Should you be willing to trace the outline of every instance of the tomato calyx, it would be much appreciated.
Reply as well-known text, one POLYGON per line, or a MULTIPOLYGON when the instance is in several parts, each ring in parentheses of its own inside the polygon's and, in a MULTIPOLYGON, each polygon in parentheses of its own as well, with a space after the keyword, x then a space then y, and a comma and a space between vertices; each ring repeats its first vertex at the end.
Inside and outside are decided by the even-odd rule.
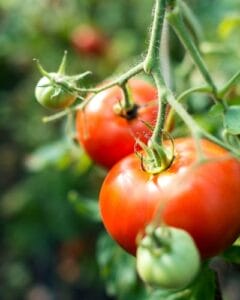
POLYGON ((116 103, 113 108, 115 114, 116 114, 124 118, 129 121, 136 118, 138 114, 138 109, 141 107, 135 103, 133 98, 132 93, 129 87, 128 86, 127 82, 125 82, 119 85, 120 89, 121 88, 123 96, 121 100, 116 103))
POLYGON ((137 250, 136 258, 137 270, 140 277, 144 282, 153 287, 170 290, 182 290, 191 284, 199 273, 201 262, 198 250, 191 236, 184 230, 173 227, 169 227, 163 224, 160 226, 155 226, 149 225, 146 230, 148 233, 143 238, 139 244, 137 250))
POLYGON ((136 118, 138 114, 138 111, 140 106, 134 103, 132 106, 133 107, 128 108, 124 107, 124 105, 120 100, 115 106, 114 104, 114 109, 113 107, 115 114, 116 114, 124 118, 129 121, 136 118))
POLYGON ((148 238, 142 239, 139 244, 140 246, 149 250, 152 254, 154 256, 158 257, 162 255, 163 253, 171 251, 171 243, 170 241, 171 237, 171 233, 167 226, 166 225, 162 225, 162 229, 163 229, 161 233, 156 229, 159 227, 149 224, 146 228, 145 232, 146 232, 148 238))
POLYGON ((65 52, 57 72, 47 72, 41 65, 38 60, 35 59, 39 71, 43 77, 38 81, 35 91, 35 95, 38 102, 45 107, 51 109, 64 109, 68 107, 74 103, 80 97, 77 92, 77 82, 81 79, 90 74, 88 71, 78 75, 70 76, 65 74, 66 64, 67 52, 65 52))
POLYGON ((136 151, 137 156, 138 156, 141 161, 141 166, 143 170, 144 171, 150 174, 155 175, 160 173, 168 169, 171 165, 174 159, 174 143, 172 138, 169 134, 164 132, 164 134, 167 134, 170 139, 171 143, 170 147, 166 147, 162 142, 161 144, 157 142, 152 139, 149 140, 147 145, 142 142, 143 141, 138 140, 136 141, 136 145, 137 145, 143 150, 141 151, 136 151))

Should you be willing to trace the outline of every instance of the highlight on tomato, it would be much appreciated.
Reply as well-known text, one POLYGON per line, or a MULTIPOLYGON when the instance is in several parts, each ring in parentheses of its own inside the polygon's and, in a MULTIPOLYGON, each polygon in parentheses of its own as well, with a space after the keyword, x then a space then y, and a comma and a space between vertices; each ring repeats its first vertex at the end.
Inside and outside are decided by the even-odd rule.
POLYGON ((136 264, 138 273, 141 279, 147 284, 155 288, 170 289, 182 289, 189 285, 196 277, 200 269, 200 256, 197 248, 191 236, 184 230, 172 227, 164 226, 155 228, 147 229, 147 235, 141 240, 137 249, 136 258, 136 264))
POLYGON ((201 140, 201 148, 205 158, 205 162, 196 164, 197 154, 194 141, 190 138, 175 139, 175 157, 170 167, 166 170, 155 175, 150 174, 142 170, 141 162, 135 154, 129 155, 114 166, 109 172, 103 183, 100 193, 99 202, 103 223, 109 233, 125 250, 134 255, 136 254, 136 238, 151 221, 163 222, 168 225, 185 230, 192 236, 203 258, 215 256, 231 245, 240 233, 240 220, 239 216, 240 208, 240 162, 221 147, 207 140, 201 140))
POLYGON ((129 81, 129 89, 135 105, 126 117, 116 112, 116 106, 123 100, 123 94, 121 89, 118 85, 101 92, 95 96, 93 98, 84 110, 79 110, 76 119, 76 123, 77 139, 94 162, 106 168, 110 168, 121 159, 129 154, 134 152, 134 148, 137 138, 143 142, 147 142, 151 135, 151 131, 146 124, 154 127, 156 120, 158 107, 157 106, 157 92, 155 87, 151 84, 141 79, 134 78, 129 81))

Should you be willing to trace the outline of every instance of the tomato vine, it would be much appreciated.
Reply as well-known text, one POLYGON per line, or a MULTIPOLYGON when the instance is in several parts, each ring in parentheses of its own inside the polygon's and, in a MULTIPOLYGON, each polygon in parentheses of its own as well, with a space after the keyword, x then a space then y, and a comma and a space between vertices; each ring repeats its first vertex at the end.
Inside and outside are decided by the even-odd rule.
MULTIPOLYGON (((135 150, 133 145, 123 155, 103 163, 102 157, 111 155, 107 150, 106 144, 114 141, 105 133, 106 139, 99 135, 97 141, 93 140, 93 144, 99 144, 99 148, 91 148, 89 153, 95 161, 108 168, 112 167, 116 162, 120 160, 111 170, 104 182, 100 194, 100 208, 104 223, 111 236, 125 249, 135 255, 137 245, 136 238, 140 232, 147 235, 143 241, 153 238, 152 233, 144 232, 144 228, 151 222, 157 227, 153 229, 159 232, 158 226, 173 226, 185 229, 184 236, 188 242, 191 235, 197 245, 190 244, 190 248, 200 252, 202 259, 210 258, 222 252, 233 243, 240 233, 240 224, 237 220, 236 210, 239 212, 240 192, 238 185, 240 177, 239 125, 236 124, 236 119, 240 118, 240 109, 229 105, 226 100, 226 95, 234 84, 240 79, 239 71, 221 87, 218 86, 211 74, 198 48, 186 26, 183 17, 188 18, 195 30, 196 37, 200 35, 197 25, 189 7, 181 0, 155 0, 154 12, 148 48, 146 54, 140 62, 118 77, 95 88, 86 88, 81 86, 81 80, 88 72, 74 76, 64 76, 59 78, 48 73, 39 66, 42 74, 48 79, 47 83, 65 96, 69 94, 77 98, 80 103, 72 105, 75 99, 56 108, 66 108, 56 114, 43 118, 45 122, 53 121, 79 110, 83 115, 81 123, 77 128, 81 127, 88 108, 99 95, 98 105, 102 95, 106 95, 116 87, 120 89, 121 93, 114 94, 115 100, 105 108, 107 120, 110 124, 110 113, 118 118, 113 127, 124 119, 127 130, 134 134, 136 141, 138 158, 131 154, 135 150), (163 46, 163 36, 166 32, 166 26, 171 26, 192 60, 195 66, 202 76, 206 84, 188 89, 176 96, 169 81, 169 66, 167 49, 164 53, 167 60, 164 67, 164 57, 161 50, 163 46), (157 100, 158 110, 155 124, 150 124, 149 120, 142 120, 145 126, 151 129, 151 136, 144 141, 140 139, 132 128, 134 118, 138 117, 138 106, 143 105, 134 99, 134 88, 130 86, 132 78, 143 72, 152 79, 157 91, 157 100), (217 137, 207 131, 199 125, 181 103, 185 98, 196 92, 208 94, 212 100, 212 107, 217 107, 221 113, 225 139, 217 137), (191 139, 174 140, 170 131, 174 114, 177 114, 186 125, 191 134, 191 139), (186 176, 187 183, 181 185, 177 179, 187 170, 196 178, 192 179, 186 176), (203 219, 208 225, 208 233, 204 223, 201 229, 197 228, 194 218, 199 217, 199 211, 203 219), (164 190, 170 181, 173 189, 176 183, 177 191, 166 195, 164 190), (164 203, 163 212, 159 213, 159 202, 166 198, 171 198, 172 202, 164 203), (208 173, 209 169, 213 172, 218 172, 218 178, 212 181, 208 173), (222 206, 226 199, 231 203, 226 213, 222 206), (214 220, 214 213, 221 219, 221 225, 217 224, 214 220), (130 204, 124 201, 133 191, 132 200, 130 204), (222 237, 223 231, 231 226, 231 232, 222 237), (142 194, 134 190, 134 186, 139 184, 139 190, 142 194), (199 207, 197 213, 192 206, 192 203, 199 207), (123 220, 115 219, 123 212, 123 220), (95 154, 101 153, 102 158, 96 158, 95 154), (183 213, 178 207, 186 207, 183 213), (173 143, 165 142, 169 138, 173 143), (192 163, 197 168, 192 170, 192 163), (156 222, 154 214, 159 218, 156 222), (141 208, 147 212, 140 212, 141 208), (211 206, 213 211, 209 213, 211 206)), ((152 272, 148 281, 149 273, 141 267, 140 273, 147 283, 160 281, 159 287, 165 289, 173 286, 164 278, 160 280, 157 271, 152 272)), ((182 289, 191 284, 196 275, 198 263, 194 257, 187 265, 195 264, 192 277, 181 283, 180 276, 176 276, 176 289, 182 289)), ((157 259, 161 269, 160 254, 155 256, 151 246, 157 244, 151 240, 143 251, 149 262, 151 258, 157 259)), ((123 136, 118 135, 118 140, 122 139, 122 143, 109 146, 110 152, 117 151, 127 143, 123 136)), ((96 123, 93 131, 93 135, 97 133, 97 128, 100 118, 96 118, 96 123)), ((57 94, 55 90, 54 94, 47 99, 49 104, 57 94)), ((177 262, 184 258, 181 250, 180 257, 176 258, 177 262)), ((99 126, 102 132, 108 125, 99 126)), ((140 250, 145 242, 139 243, 140 250)), ((84 147, 83 139, 79 138, 80 142, 84 147)), ((146 99, 146 107, 151 99, 146 99)))

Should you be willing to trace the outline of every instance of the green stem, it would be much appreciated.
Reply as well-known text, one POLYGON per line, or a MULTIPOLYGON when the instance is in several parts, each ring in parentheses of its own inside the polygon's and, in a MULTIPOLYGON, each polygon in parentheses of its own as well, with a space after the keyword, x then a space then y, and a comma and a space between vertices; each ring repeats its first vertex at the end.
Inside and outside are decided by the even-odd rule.
POLYGON ((189 36, 186 29, 180 14, 179 7, 175 6, 173 10, 169 10, 166 15, 168 21, 173 28, 185 47, 189 52, 196 66, 197 66, 205 80, 212 88, 212 91, 215 96, 217 94, 217 90, 215 85, 205 64, 198 49, 189 36))
POLYGON ((236 84, 239 79, 240 81, 240 71, 238 71, 223 87, 223 88, 219 90, 218 95, 220 98, 224 97, 226 93, 230 90, 230 88, 236 84))
POLYGON ((143 62, 140 63, 129 70, 128 71, 109 83, 98 88, 76 88, 76 91, 79 92, 96 93, 94 94, 100 93, 100 92, 110 88, 117 85, 120 86, 124 85, 130 78, 138 74, 143 71, 143 62))
MULTIPOLYGON (((208 86, 201 86, 199 87, 194 87, 187 90, 182 93, 177 97, 176 101, 180 102, 189 95, 195 92, 207 93, 211 93, 212 89, 208 86)), ((173 111, 172 107, 167 115, 165 124, 164 129, 164 130, 168 132, 171 129, 173 121, 174 115, 174 109, 173 111)))
POLYGON ((163 25, 165 13, 166 1, 164 0, 156 0, 153 23, 151 33, 150 41, 148 50, 144 63, 144 71, 148 74, 150 74, 152 70, 159 61, 160 60, 159 56, 161 39, 163 25))
POLYGON ((161 77, 160 70, 159 71, 157 67, 156 70, 152 72, 153 77, 158 91, 159 107, 156 125, 155 125, 153 133, 152 132, 151 142, 155 143, 162 144, 162 134, 164 126, 166 116, 167 102, 166 95, 167 97, 167 89, 164 87, 163 82, 163 78, 161 77))
POLYGON ((128 88, 127 84, 123 84, 121 87, 121 88, 123 92, 124 97, 123 98, 123 103, 122 105, 125 111, 127 112, 133 109, 134 107, 134 102, 131 96, 131 93, 129 89, 128 88))
POLYGON ((167 98, 168 102, 185 123, 191 132, 194 139, 196 143, 197 149, 201 158, 202 155, 199 142, 200 137, 204 136, 205 137, 209 140, 231 152, 234 156, 240 157, 240 153, 235 149, 229 145, 225 144, 225 143, 209 133, 200 127, 190 115, 184 108, 175 98, 173 94, 170 90, 168 90, 160 74, 159 76, 159 80, 161 80, 162 87, 166 89, 167 93, 167 98))
POLYGON ((236 149, 225 143, 214 136, 207 132, 203 129, 199 127, 199 128, 201 131, 203 136, 204 136, 209 140, 218 145, 229 151, 235 156, 238 158, 240 158, 240 152, 236 151, 236 149))
POLYGON ((42 121, 45 123, 51 122, 59 119, 64 117, 70 113, 71 112, 76 110, 72 108, 66 108, 66 109, 62 111, 55 114, 49 116, 43 117, 42 121))
POLYGON ((189 89, 185 91, 177 97, 177 101, 179 102, 183 99, 191 94, 196 92, 205 93, 210 93, 211 95, 212 89, 208 86, 201 86, 199 87, 194 87, 189 89))
MULTIPOLYGON (((143 71, 143 61, 116 79, 105 85, 99 88, 87 89, 74 87, 73 85, 71 88, 71 92, 89 92, 95 94, 99 93, 114 86, 118 85, 120 86, 127 82, 130 78, 134 76, 143 71)), ((55 114, 43 118, 43 122, 51 122, 57 120, 66 116, 69 112, 70 111, 76 111, 80 109, 84 109, 91 100, 92 100, 93 96, 88 98, 83 102, 77 105, 64 110, 55 114)), ((67 91, 70 87, 65 86, 67 91)), ((62 87, 65 84, 61 83, 62 87)), ((80 99, 82 98, 79 95, 80 99)), ((87 71, 86 74, 88 74, 87 71)))
POLYGON ((160 57, 162 74, 168 88, 172 88, 174 83, 173 81, 173 77, 171 73, 170 51, 169 46, 169 25, 167 22, 166 18, 164 18, 162 33, 161 43, 160 50, 160 57))
MULTIPOLYGON (((183 107, 174 97, 171 91, 167 89, 161 74, 158 70, 154 76, 156 83, 163 92, 164 94, 164 101, 166 98, 168 102, 175 111, 179 114, 186 124, 190 130, 195 141, 197 151, 199 160, 203 158, 202 148, 201 150, 200 140, 202 133, 199 127, 183 107)), ((156 135, 159 129, 157 124, 154 130, 153 137, 155 138, 156 135)))
POLYGON ((203 35, 202 27, 201 26, 192 10, 186 2, 182 0, 179 0, 178 2, 183 15, 187 22, 190 26, 196 38, 197 42, 198 42, 202 39, 203 35))

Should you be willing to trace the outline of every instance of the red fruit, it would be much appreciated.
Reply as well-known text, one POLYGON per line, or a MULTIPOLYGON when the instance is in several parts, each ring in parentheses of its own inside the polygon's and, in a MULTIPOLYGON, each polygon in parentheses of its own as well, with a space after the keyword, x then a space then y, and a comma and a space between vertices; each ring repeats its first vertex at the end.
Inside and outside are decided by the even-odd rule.
POLYGON ((136 115, 129 119, 127 119, 115 113, 114 108, 121 100, 123 96, 120 88, 116 86, 102 92, 96 95, 87 106, 84 111, 78 111, 76 121, 77 137, 79 141, 93 161, 107 168, 111 167, 121 159, 134 151, 135 142, 137 137, 146 143, 152 133, 143 122, 144 121, 154 126, 157 114, 157 91, 151 84, 139 79, 133 79, 129 81, 129 86, 133 100, 138 107, 136 115))
POLYGON ((106 38, 100 30, 92 26, 87 25, 83 25, 81 26, 76 28, 73 32, 71 36, 71 41, 76 50, 81 54, 87 55, 90 56, 99 56, 103 55, 106 51, 108 42, 106 38))
POLYGON ((170 168, 156 175, 148 174, 142 170, 140 161, 135 154, 131 154, 113 167, 108 174, 102 186, 100 194, 100 209, 104 225, 111 236, 127 251, 135 255, 136 249, 136 239, 139 233, 143 232, 146 225, 155 218, 159 221, 163 221, 168 225, 186 230, 194 238, 202 257, 210 257, 218 254, 230 246, 240 233, 240 162, 219 146, 206 140, 201 141, 202 149, 207 161, 198 165, 193 165, 197 156, 194 142, 191 138, 175 139, 175 158, 170 168))

